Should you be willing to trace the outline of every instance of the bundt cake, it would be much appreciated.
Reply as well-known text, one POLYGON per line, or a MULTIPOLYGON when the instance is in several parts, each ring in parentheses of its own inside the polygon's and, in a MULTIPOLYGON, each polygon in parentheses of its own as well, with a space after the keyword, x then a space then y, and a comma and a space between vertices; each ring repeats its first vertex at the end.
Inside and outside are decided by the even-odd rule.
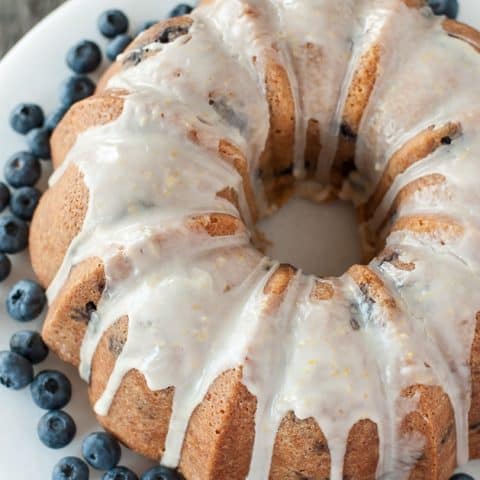
POLYGON ((168 20, 140 35, 104 76, 94 97, 74 105, 51 137, 55 174, 31 224, 31 259, 38 278, 48 289, 50 308, 42 333, 49 346, 64 360, 78 366, 101 424, 131 449, 179 470, 188 479, 447 479, 457 464, 480 455, 480 252, 479 130, 480 108, 480 34, 466 25, 434 16, 421 0, 207 0, 190 16, 168 20), (266 258, 256 246, 256 221, 274 211, 295 194, 318 200, 339 197, 355 202, 369 264, 352 266, 341 278, 319 278, 266 258))

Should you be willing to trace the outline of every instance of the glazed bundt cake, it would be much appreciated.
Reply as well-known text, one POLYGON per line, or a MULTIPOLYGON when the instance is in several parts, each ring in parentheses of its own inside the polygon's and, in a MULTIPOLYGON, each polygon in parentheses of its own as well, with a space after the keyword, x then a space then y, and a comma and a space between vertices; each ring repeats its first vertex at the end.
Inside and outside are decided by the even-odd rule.
POLYGON ((132 449, 179 470, 188 479, 447 479, 457 464, 480 455, 480 385, 479 194, 480 35, 466 25, 434 16, 420 0, 218 0, 205 2, 189 16, 168 20, 141 34, 105 75, 95 96, 73 106, 52 136, 54 175, 31 224, 31 259, 40 281, 48 288, 50 307, 43 332, 46 342, 62 359, 78 366, 101 424, 132 449), (255 246, 257 220, 278 208, 295 194, 318 200, 339 197, 355 202, 370 264, 352 266, 341 278, 317 278, 265 257, 255 246))

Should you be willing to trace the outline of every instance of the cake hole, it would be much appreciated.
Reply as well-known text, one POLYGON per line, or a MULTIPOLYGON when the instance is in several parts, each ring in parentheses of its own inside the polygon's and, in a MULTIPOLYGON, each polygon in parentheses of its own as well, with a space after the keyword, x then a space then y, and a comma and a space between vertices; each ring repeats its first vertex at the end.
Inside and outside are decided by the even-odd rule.
POLYGON ((260 232, 264 234, 269 243, 264 252, 272 258, 283 263, 287 263, 301 269, 306 273, 321 276, 338 276, 344 273, 351 265, 362 262, 362 257, 358 227, 355 210, 351 204, 340 200, 319 204, 300 198, 293 198, 274 214, 260 221, 258 225, 260 232))

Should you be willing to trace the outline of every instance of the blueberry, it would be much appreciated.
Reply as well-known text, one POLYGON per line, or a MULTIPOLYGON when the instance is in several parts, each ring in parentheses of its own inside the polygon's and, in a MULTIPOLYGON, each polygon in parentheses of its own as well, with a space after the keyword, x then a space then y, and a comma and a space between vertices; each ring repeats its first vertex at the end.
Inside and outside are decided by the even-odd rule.
POLYGON ((62 448, 68 445, 73 439, 76 433, 76 426, 74 421, 70 415, 63 411, 59 410, 54 410, 47 413, 40 418, 37 428, 37 434, 42 443, 48 447, 54 449, 62 448))
POLYGON ((90 73, 96 70, 100 65, 102 58, 102 54, 98 45, 92 41, 88 40, 83 40, 69 49, 67 56, 67 64, 75 73, 82 74, 90 73))
POLYGON ((92 95, 95 91, 95 84, 89 77, 83 76, 71 76, 62 83, 60 87, 60 100, 64 106, 70 106, 75 103, 92 95))
POLYGON ((37 207, 39 200, 41 196, 41 192, 37 189, 33 187, 22 187, 14 192, 11 198, 10 205, 10 211, 18 217, 24 220, 31 220, 36 207, 37 207))
POLYGON ((141 480, 179 480, 182 478, 177 471, 164 466, 156 466, 142 474, 141 480))
POLYGON ((87 464, 82 460, 76 457, 65 457, 58 462, 55 466, 53 470, 52 476, 52 480, 89 480, 89 470, 87 464))
POLYGON ((104 432, 93 432, 84 439, 82 446, 82 453, 87 463, 94 468, 100 470, 107 470, 111 469, 117 465, 121 456, 121 451, 119 443, 111 434, 104 432))
POLYGON ((137 36, 143 32, 149 29, 158 23, 158 21, 154 20, 143 22, 137 32, 137 36))
POLYGON ((12 187, 16 188, 26 186, 33 186, 40 179, 41 173, 41 165, 39 159, 30 152, 25 151, 21 151, 14 154, 8 159, 4 168, 4 175, 6 180, 12 187))
POLYGON ((0 212, 4 210, 9 203, 10 199, 10 191, 7 185, 6 185, 2 182, 0 182, 0 212))
POLYGON ((45 306, 47 301, 44 289, 36 282, 29 280, 19 280, 11 289, 8 294, 6 302, 7 310, 10 316, 14 319, 21 322, 31 321, 40 315, 45 306))
POLYGON ((38 157, 45 160, 50 159, 51 155, 50 142, 51 131, 46 128, 37 128, 29 132, 27 136, 27 144, 32 153, 38 157))
POLYGON ((13 334, 10 340, 10 350, 24 357, 33 364, 37 364, 45 360, 49 353, 49 349, 38 332, 34 331, 24 330, 25 331, 20 331, 13 334))
POLYGON ((31 129, 42 127, 44 120, 44 115, 41 107, 35 104, 23 103, 15 107, 10 116, 10 125, 15 131, 21 134, 27 134, 31 129))
POLYGON ((106 49, 106 54, 108 58, 112 61, 116 60, 117 56, 124 52, 127 46, 132 42, 132 38, 126 34, 122 34, 114 38, 109 44, 106 49))
POLYGON ((8 388, 16 390, 22 389, 31 383, 33 378, 33 366, 26 358, 14 352, 4 351, 0 353, 0 384, 8 388))
POLYGON ((190 14, 193 10, 193 7, 187 4, 183 3, 180 4, 178 4, 169 14, 170 19, 171 18, 190 14))
POLYGON ((115 9, 105 11, 101 14, 98 20, 98 27, 100 31, 105 37, 109 38, 113 38, 128 31, 129 23, 128 17, 121 10, 115 9))
POLYGON ((14 254, 12 253, 17 253, 25 249, 28 243, 28 227, 25 222, 11 215, 0 217, 0 252, 14 254))
POLYGON ((13 214, 22 219, 28 221, 32 219, 35 210, 38 204, 39 200, 41 196, 41 192, 37 189, 33 187, 22 187, 13 193, 10 203, 10 209, 13 214))
POLYGON ((138 480, 138 476, 132 471, 126 467, 120 466, 121 467, 116 467, 108 471, 102 476, 102 480, 138 480))
POLYGON ((69 380, 62 372, 51 370, 46 370, 37 374, 34 379, 31 386, 31 392, 34 403, 40 408, 48 410, 60 409, 67 405, 71 398, 72 388, 69 380))
POLYGON ((11 267, 12 267, 9 257, 2 253, 0 253, 0 282, 5 280, 9 275, 11 271, 11 267))
POLYGON ((471 476, 467 474, 463 473, 457 473, 459 474, 454 474, 451 478, 450 476, 450 480, 473 480, 475 479, 471 476))
POLYGON ((62 105, 56 109, 53 113, 48 116, 45 123, 45 127, 52 132, 58 125, 65 115, 69 109, 69 106, 63 105, 62 105))
POLYGON ((429 4, 433 11, 437 15, 445 15, 450 18, 454 19, 458 17, 459 7, 458 0, 429 0, 429 4))

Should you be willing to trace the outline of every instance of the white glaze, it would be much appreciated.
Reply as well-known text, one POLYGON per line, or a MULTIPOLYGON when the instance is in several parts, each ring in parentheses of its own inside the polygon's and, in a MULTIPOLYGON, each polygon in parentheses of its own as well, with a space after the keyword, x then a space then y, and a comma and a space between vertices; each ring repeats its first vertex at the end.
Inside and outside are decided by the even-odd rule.
POLYGON ((105 416, 124 375, 132 369, 140 370, 152 390, 176 387, 163 463, 177 466, 188 420, 214 380, 225 371, 242 365, 244 384, 257 399, 255 443, 248 479, 268 479, 276 432, 284 416, 293 411, 299 419, 314 418, 327 438, 332 461, 330 479, 341 479, 349 430, 362 418, 376 422, 381 443, 377 477, 405 479, 422 450, 424 438, 400 436, 400 424, 407 413, 415 410, 419 397, 405 398, 401 393, 412 384, 441 385, 450 398, 455 411, 459 462, 468 458, 468 414, 470 398, 469 354, 480 300, 471 288, 478 277, 477 235, 479 198, 474 186, 478 171, 475 154, 480 148, 468 107, 476 93, 467 76, 480 74, 480 61, 472 48, 443 34, 437 20, 408 9, 398 0, 372 0, 329 2, 325 0, 222 0, 196 10, 189 33, 166 45, 146 47, 156 53, 113 77, 108 87, 128 90, 123 112, 115 122, 82 133, 53 181, 73 162, 82 172, 91 196, 82 231, 72 243, 62 266, 48 292, 52 302, 74 265, 95 254, 103 259, 107 280, 105 291, 88 327, 81 351, 81 375, 88 381, 93 355, 104 332, 122 316, 129 315, 128 339, 95 410, 105 416), (268 62, 273 60, 284 67, 291 84, 296 116, 295 175, 302 180, 306 129, 309 118, 319 121, 322 148, 317 171, 320 182, 326 182, 334 154, 348 87, 363 53, 379 41, 383 50, 380 74, 360 128, 357 156, 364 201, 374 189, 389 158, 400 145, 433 122, 465 121, 464 135, 460 142, 439 150, 398 177, 366 228, 376 232, 400 189, 426 173, 442 173, 448 181, 433 193, 420 193, 402 205, 396 216, 417 213, 445 213, 461 221, 466 233, 441 244, 434 239, 399 231, 386 240, 404 261, 415 262, 415 269, 407 272, 375 258, 371 265, 395 301, 395 307, 372 303, 349 275, 327 280, 334 294, 329 300, 316 301, 310 298, 315 279, 298 272, 275 309, 264 288, 278 266, 254 250, 247 230, 216 239, 188 228, 190 218, 214 213, 231 215, 253 227, 239 174, 217 154, 219 140, 227 139, 245 154, 256 201, 264 214, 268 210, 256 172, 269 128, 264 79, 268 62), (239 196, 239 210, 216 194, 231 186, 239 196), (312 59, 304 44, 311 43, 322 57, 312 59), (223 101, 219 110, 208 103, 211 98, 223 101), (459 96, 447 96, 449 88, 461 89, 459 96), (432 88, 443 75, 448 82, 432 88), (197 143, 188 139, 195 130, 197 143))
POLYGON ((356 163, 362 176, 368 180, 367 194, 371 193, 391 156, 409 139, 431 125, 441 126, 447 123, 460 120, 477 105, 475 100, 478 96, 475 79, 480 75, 480 65, 477 52, 467 43, 453 38, 446 35, 441 25, 442 18, 418 15, 412 10, 405 9, 402 15, 403 22, 393 22, 392 27, 388 34, 389 38, 385 45, 386 53, 382 58, 382 74, 377 82, 372 96, 363 118, 359 136, 356 163), (403 48, 396 48, 401 43, 403 48))
MULTIPOLYGON (((297 176, 302 177, 304 162, 305 138, 309 119, 317 120, 321 136, 320 141, 322 147, 321 158, 324 163, 326 152, 330 152, 335 148, 338 129, 334 128, 334 118, 345 72, 350 59, 351 35, 352 25, 351 18, 355 11, 354 0, 344 0, 337 2, 331 2, 327 0, 319 0, 312 2, 299 2, 288 0, 274 0, 274 4, 278 10, 283 34, 283 41, 288 45, 293 61, 294 73, 298 83, 300 105, 297 105, 297 125, 296 140, 300 145, 297 150, 295 159, 297 176)), ((320 165, 320 157, 316 164, 320 165)))
POLYGON ((417 337, 424 343, 425 359, 440 379, 440 383, 450 398, 456 415, 457 444, 458 462, 465 463, 468 459, 468 415, 470 400, 470 350, 475 327, 474 320, 480 299, 476 289, 471 287, 478 281, 478 275, 456 257, 439 249, 431 250, 432 241, 426 246, 418 239, 410 237, 405 239, 403 234, 390 236, 388 244, 400 254, 400 261, 415 263, 415 271, 399 270, 390 264, 377 265, 377 269, 391 280, 391 285, 403 300, 405 310, 408 314, 417 337))

